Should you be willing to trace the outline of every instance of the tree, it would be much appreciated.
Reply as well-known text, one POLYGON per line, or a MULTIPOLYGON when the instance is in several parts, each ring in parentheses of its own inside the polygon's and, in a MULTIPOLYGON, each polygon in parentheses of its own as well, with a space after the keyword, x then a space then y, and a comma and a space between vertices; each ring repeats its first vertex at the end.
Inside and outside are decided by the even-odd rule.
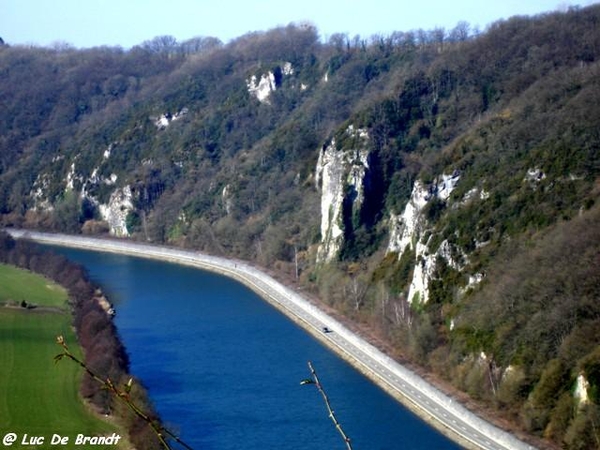
POLYGON ((176 38, 170 35, 164 35, 162 36, 158 36, 150 40, 144 41, 141 46, 144 49, 152 53, 159 54, 163 54, 170 55, 175 53, 177 49, 177 42, 176 38))
POLYGON ((354 311, 359 311, 366 299, 366 295, 368 287, 367 275, 361 272, 360 264, 355 263, 349 264, 347 269, 348 277, 343 288, 344 296, 350 303, 354 311))
POLYGON ((184 55, 207 53, 208 52, 222 47, 223 45, 222 41, 215 37, 195 37, 181 43, 179 46, 181 50, 184 55))
POLYGON ((459 21, 455 27, 449 32, 448 37, 449 42, 463 42, 469 39, 470 33, 470 24, 465 21, 459 21))
POLYGON ((53 215, 55 225, 58 230, 62 230, 73 233, 78 233, 80 229, 81 221, 82 204, 76 193, 72 191, 68 191, 63 195, 62 199, 57 202, 53 215))

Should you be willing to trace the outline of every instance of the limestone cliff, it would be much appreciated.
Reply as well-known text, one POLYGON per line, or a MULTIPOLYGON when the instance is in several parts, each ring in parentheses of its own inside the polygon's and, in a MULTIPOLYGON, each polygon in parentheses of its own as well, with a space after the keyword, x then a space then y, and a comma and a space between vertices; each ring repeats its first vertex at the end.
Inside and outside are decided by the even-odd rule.
POLYGON ((328 145, 324 146, 319 155, 316 170, 316 183, 321 192, 321 243, 318 250, 317 263, 332 261, 337 257, 344 240, 343 218, 345 201, 349 201, 353 211, 360 211, 364 198, 364 181, 369 168, 368 158, 369 154, 367 146, 369 138, 366 130, 356 129, 351 125, 346 129, 344 137, 349 138, 353 145, 345 148, 338 148, 338 143, 334 137, 328 145))
POLYGON ((433 276, 438 258, 442 258, 453 268, 459 268, 459 264, 452 255, 456 252, 447 240, 442 241, 436 248, 431 248, 432 235, 425 237, 425 232, 429 225, 423 211, 434 198, 447 203, 460 178, 460 172, 455 172, 449 175, 443 174, 437 178, 428 187, 422 180, 417 180, 414 184, 411 196, 401 215, 390 215, 390 240, 386 251, 399 253, 399 258, 407 250, 413 250, 415 254, 415 260, 413 274, 407 298, 409 302, 418 302, 427 303, 429 296, 429 283, 433 276))
POLYGON ((115 236, 122 237, 129 236, 129 233, 126 222, 128 214, 134 209, 132 200, 133 198, 130 186, 127 185, 122 188, 117 189, 111 194, 109 202, 105 205, 103 204, 99 205, 99 210, 102 217, 109 225, 110 234, 115 236))
POLYGON ((73 158, 70 164, 64 166, 64 157, 60 156, 55 157, 47 171, 39 173, 30 193, 33 200, 34 210, 41 211, 53 211, 56 203, 66 192, 75 192, 80 203, 87 202, 96 210, 95 218, 104 221, 107 225, 111 235, 122 237, 130 236, 126 224, 126 220, 129 213, 134 210, 134 197, 130 185, 117 186, 116 183, 119 177, 114 173, 104 177, 101 173, 106 171, 104 166, 109 158, 116 144, 111 144, 104 150, 99 158, 96 166, 88 173, 77 164, 78 154, 73 158), (108 201, 102 202, 97 193, 100 188, 106 189, 107 185, 111 187, 108 201), (59 197, 52 194, 53 186, 58 186, 59 197), (61 177, 61 164, 65 167, 67 172, 61 177))

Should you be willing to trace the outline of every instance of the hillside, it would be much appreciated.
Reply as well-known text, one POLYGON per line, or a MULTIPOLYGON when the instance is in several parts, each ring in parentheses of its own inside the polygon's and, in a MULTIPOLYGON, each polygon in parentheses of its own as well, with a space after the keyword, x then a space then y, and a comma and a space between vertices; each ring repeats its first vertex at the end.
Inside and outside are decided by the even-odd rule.
POLYGON ((164 35, 127 51, 117 48, 92 49, 0 47, 0 216, 2 225, 91 234, 110 234, 252 260, 314 293, 320 300, 388 342, 401 356, 469 395, 471 399, 551 447, 600 448, 598 396, 600 357, 600 275, 599 196, 600 190, 600 5, 531 17, 516 17, 492 24, 485 32, 474 34, 465 22, 450 30, 417 30, 364 39, 338 34, 323 43, 314 27, 295 25, 245 35, 225 45, 208 36, 181 43, 164 35))

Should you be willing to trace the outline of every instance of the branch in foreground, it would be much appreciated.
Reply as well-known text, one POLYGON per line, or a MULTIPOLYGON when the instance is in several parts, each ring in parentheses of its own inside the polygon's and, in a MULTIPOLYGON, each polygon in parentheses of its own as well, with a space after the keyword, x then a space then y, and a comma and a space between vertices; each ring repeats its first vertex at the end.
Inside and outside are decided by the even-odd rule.
POLYGON ((330 418, 334 424, 336 428, 342 437, 345 443, 348 450, 352 450, 351 441, 349 437, 344 432, 341 425, 336 418, 327 395, 324 389, 319 380, 316 372, 311 362, 309 360, 308 365, 312 375, 312 379, 305 379, 300 382, 301 385, 311 384, 315 385, 322 396, 326 405, 330 418))
POLYGON ((110 378, 103 379, 93 372, 86 364, 71 353, 62 335, 57 337, 57 344, 62 347, 63 352, 54 357, 55 363, 66 357, 81 366, 91 378, 101 384, 103 388, 113 393, 119 399, 125 403, 133 413, 146 422, 152 429, 163 447, 167 450, 172 450, 165 437, 166 435, 188 450, 194 450, 189 445, 184 442, 177 436, 145 413, 132 401, 130 396, 133 380, 130 378, 128 382, 121 391, 110 378))

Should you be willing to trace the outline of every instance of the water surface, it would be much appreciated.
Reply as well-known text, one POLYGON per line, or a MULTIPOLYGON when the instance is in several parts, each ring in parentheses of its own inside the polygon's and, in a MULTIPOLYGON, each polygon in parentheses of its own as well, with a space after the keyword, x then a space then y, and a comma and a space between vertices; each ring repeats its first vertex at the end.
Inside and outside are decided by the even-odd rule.
POLYGON ((345 445, 328 417, 324 402, 313 385, 301 386, 300 381, 311 376, 306 361, 312 361, 329 396, 337 417, 351 439, 355 450, 436 449, 456 449, 461 448, 418 418, 356 370, 243 285, 228 278, 185 266, 128 256, 52 247, 57 251, 84 265, 93 280, 99 283, 117 309, 116 326, 131 358, 131 372, 143 381, 162 419, 196 450, 252 450, 279 449, 326 450, 345 449, 345 445))

